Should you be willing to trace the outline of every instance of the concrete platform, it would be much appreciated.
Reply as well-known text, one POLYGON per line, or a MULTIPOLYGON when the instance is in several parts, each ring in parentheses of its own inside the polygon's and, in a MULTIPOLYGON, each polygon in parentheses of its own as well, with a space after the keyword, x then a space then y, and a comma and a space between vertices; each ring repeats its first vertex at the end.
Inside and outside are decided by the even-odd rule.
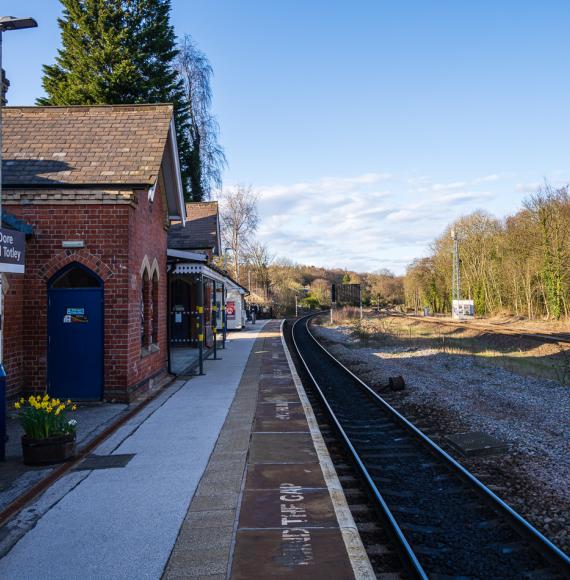
POLYGON ((312 411, 282 343, 279 322, 272 321, 235 334, 218 361, 207 360, 206 376, 176 382, 94 451, 97 456, 133 454, 123 467, 91 470, 78 469, 67 474, 0 531, 0 577, 12 579, 87 578, 123 579, 226 578, 328 578, 374 578, 373 574, 312 411))
POLYGON ((232 407, 173 550, 165 574, 165 579, 202 577, 239 579, 296 578, 324 579, 375 578, 371 568, 315 420, 299 380, 291 366, 281 338, 280 322, 270 322, 256 342, 232 407), (213 542, 208 550, 196 548, 204 532, 213 542))

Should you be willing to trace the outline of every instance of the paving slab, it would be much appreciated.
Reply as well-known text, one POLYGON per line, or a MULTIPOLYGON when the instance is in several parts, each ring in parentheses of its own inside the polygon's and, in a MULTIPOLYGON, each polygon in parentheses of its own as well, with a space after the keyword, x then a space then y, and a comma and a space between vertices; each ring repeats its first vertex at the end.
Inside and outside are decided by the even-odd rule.
POLYGON ((272 403, 283 402, 298 402, 298 397, 295 391, 291 390, 285 390, 282 389, 271 392, 259 392, 259 402, 268 402, 272 403))
POLYGON ((298 432, 303 431, 308 432, 308 425, 304 416, 300 415, 296 417, 292 416, 273 418, 256 417, 254 425, 255 432, 298 432))
POLYGON ((233 580, 266 580, 270 578, 289 578, 297 580, 346 580, 355 577, 347 555, 342 535, 338 529, 328 530, 309 530, 301 528, 278 530, 238 530, 235 554, 231 576, 233 580))
POLYGON ((263 403, 259 402, 256 408, 256 420, 259 419, 265 420, 270 419, 275 419, 281 421, 286 421, 296 419, 305 419, 305 413, 302 404, 299 402, 279 402, 263 403))
POLYGON ((318 459, 311 437, 309 433, 262 433, 258 432, 252 434, 250 450, 250 463, 291 463, 316 462, 318 459))
MULTIPOLYGON (((240 529, 251 528, 288 528, 292 526, 306 528, 304 529, 329 527, 338 528, 338 523, 330 495, 327 489, 305 490, 300 486, 289 481, 282 481, 279 488, 268 490, 250 490, 246 488, 243 497, 240 510, 239 525, 240 529)), ((302 477, 298 480, 303 481, 302 477)))
POLYGON ((249 465, 247 473, 247 478, 245 486, 247 490, 256 490, 279 489, 284 482, 297 482, 302 481, 302 489, 309 489, 316 488, 325 489, 326 485, 322 470, 319 462, 314 463, 292 464, 288 465, 278 464, 253 464, 249 465))

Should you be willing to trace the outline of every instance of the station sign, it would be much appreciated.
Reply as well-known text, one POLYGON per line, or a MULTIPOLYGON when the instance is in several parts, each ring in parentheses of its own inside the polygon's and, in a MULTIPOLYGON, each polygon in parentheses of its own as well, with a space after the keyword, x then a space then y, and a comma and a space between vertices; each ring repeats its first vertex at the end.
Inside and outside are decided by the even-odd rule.
POLYGON ((25 250, 26 242, 24 233, 6 228, 0 228, 0 272, 17 273, 23 274, 25 270, 25 250))
POLYGON ((359 305, 361 297, 361 284, 333 284, 331 290, 331 300, 337 304, 352 305, 359 305))

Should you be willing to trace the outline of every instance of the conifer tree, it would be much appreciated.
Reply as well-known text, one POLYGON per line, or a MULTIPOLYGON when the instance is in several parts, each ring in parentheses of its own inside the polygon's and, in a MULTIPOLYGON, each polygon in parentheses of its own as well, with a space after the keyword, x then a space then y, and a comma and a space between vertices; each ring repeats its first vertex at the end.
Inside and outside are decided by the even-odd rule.
POLYGON ((191 154, 188 136, 188 113, 183 83, 173 65, 177 52, 175 35, 170 20, 170 0, 61 0, 64 7, 63 14, 58 20, 63 44, 53 65, 44 65, 43 86, 47 95, 37 100, 39 105, 75 105, 153 103, 174 103, 180 163, 185 190, 189 195, 191 154))

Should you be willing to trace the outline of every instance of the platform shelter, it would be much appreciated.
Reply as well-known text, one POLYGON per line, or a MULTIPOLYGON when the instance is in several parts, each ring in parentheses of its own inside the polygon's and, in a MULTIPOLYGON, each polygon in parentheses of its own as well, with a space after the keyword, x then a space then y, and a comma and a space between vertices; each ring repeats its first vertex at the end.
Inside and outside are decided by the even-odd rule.
POLYGON ((214 202, 186 202, 186 227, 174 223, 168 232, 169 290, 169 366, 171 374, 184 375, 203 372, 203 360, 208 357, 218 358, 218 350, 225 347, 227 328, 226 302, 228 290, 237 290, 244 295, 248 292, 229 277, 227 272, 215 265, 215 259, 221 256, 219 214, 218 203, 214 202))

